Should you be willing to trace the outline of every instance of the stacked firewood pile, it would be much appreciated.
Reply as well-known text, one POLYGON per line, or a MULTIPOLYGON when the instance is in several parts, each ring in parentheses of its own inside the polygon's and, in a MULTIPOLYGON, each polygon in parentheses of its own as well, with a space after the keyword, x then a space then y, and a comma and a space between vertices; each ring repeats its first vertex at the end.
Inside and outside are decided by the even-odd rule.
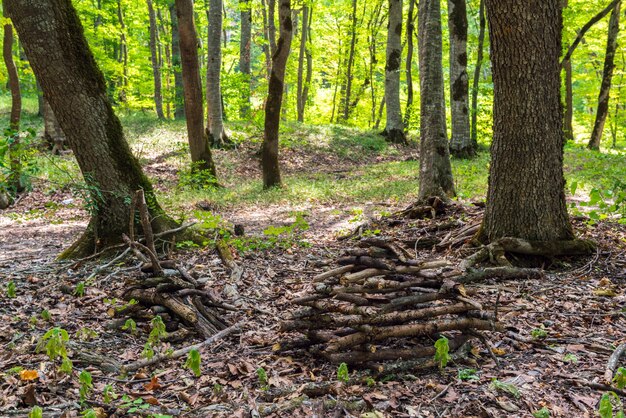
POLYGON ((346 250, 345 255, 336 261, 339 266, 316 276, 309 291, 291 302, 301 307, 282 323, 282 331, 302 333, 305 338, 296 342, 300 346, 306 346, 311 353, 321 356, 332 362, 380 367, 381 362, 402 360, 431 359, 435 353, 434 342, 443 335, 448 336, 450 351, 460 347, 473 335, 479 335, 481 330, 502 330, 493 313, 489 313, 472 297, 476 290, 465 287, 464 283, 484 274, 462 272, 446 259, 416 259, 396 240, 370 237, 362 239, 357 247, 346 250))

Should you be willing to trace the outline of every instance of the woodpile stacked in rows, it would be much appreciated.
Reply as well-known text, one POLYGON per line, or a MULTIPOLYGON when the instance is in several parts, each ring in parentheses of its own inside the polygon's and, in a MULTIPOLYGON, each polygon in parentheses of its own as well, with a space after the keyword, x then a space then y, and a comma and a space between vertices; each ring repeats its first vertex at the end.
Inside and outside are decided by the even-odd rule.
POLYGON ((475 279, 476 273, 468 275, 458 270, 446 259, 418 260, 396 241, 377 238, 365 238, 360 241, 358 247, 347 250, 337 261, 338 267, 313 277, 312 289, 291 302, 301 307, 282 323, 283 332, 297 332, 304 335, 304 339, 290 343, 307 346, 310 352, 322 356, 332 362, 373 366, 388 361, 432 358, 435 352, 434 343, 442 334, 448 337, 451 351, 458 348, 471 336, 482 330, 502 330, 494 315, 487 312, 473 297, 475 290, 465 288, 463 282, 475 279))

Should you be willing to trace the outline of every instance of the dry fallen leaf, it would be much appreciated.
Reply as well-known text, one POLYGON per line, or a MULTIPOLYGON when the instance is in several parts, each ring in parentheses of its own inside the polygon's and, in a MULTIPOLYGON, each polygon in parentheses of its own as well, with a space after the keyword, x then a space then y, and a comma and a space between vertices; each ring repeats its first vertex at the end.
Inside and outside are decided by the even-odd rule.
POLYGON ((495 347, 491 349, 492 353, 496 355, 497 356, 502 356, 506 354, 506 350, 499 348, 495 348, 495 347))
POLYGON ((162 387, 158 381, 158 378, 155 376, 153 376, 150 382, 144 385, 144 388, 148 391, 152 391, 157 390, 162 387))
POLYGON ((39 377, 37 370, 21 370, 19 373, 20 379, 23 381, 29 381, 38 379, 39 377))
POLYGON ((145 402, 151 405, 160 405, 159 401, 154 397, 150 396, 148 397, 143 398, 145 402))

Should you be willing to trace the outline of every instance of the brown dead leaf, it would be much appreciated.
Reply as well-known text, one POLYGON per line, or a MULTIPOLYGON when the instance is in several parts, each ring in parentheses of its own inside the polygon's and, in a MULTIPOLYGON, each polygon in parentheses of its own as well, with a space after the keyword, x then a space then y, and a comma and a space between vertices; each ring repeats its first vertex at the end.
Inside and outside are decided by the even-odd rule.
POLYGON ((502 356, 506 354, 506 350, 499 348, 498 348, 495 347, 490 350, 497 356, 502 356))
POLYGON ((183 391, 184 392, 179 392, 179 396, 180 398, 191 406, 195 406, 194 405, 197 401, 198 397, 198 393, 196 393, 192 395, 190 395, 183 391))
POLYGON ((35 391, 35 386, 34 384, 30 384, 25 388, 23 393, 22 396, 22 400, 25 405, 29 406, 33 406, 37 404, 36 396, 35 391))
POLYGON ((143 398, 145 402, 151 405, 158 406, 156 405, 160 405, 159 401, 154 397, 150 396, 143 398))
POLYGON ((158 380, 157 376, 153 376, 150 382, 144 385, 144 388, 148 391, 153 391, 157 390, 161 388, 161 384, 158 381, 158 380))
POLYGON ((35 380, 39 378, 39 375, 37 370, 21 370, 19 373, 20 380, 24 381, 28 381, 35 380))
POLYGON ((238 370, 237 366, 229 363, 227 366, 231 374, 236 376, 237 375, 239 374, 239 370, 238 370))

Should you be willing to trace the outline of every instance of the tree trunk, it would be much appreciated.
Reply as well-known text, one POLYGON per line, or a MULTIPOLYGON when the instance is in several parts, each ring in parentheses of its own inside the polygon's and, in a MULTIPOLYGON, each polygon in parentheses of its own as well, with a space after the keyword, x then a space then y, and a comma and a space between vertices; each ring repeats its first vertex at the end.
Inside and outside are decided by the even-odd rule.
POLYGON ((53 154, 59 154, 64 149, 65 135, 58 122, 48 101, 44 98, 43 116, 44 120, 44 137, 51 149, 53 154))
POLYGON ((174 100, 174 117, 176 120, 185 118, 183 90, 183 83, 181 69, 181 60, 179 34, 178 21, 175 3, 176 2, 172 1, 168 6, 170 15, 171 25, 171 36, 172 42, 171 46, 172 68, 174 76, 174 87, 175 91, 174 100))
POLYGON ((222 60, 221 44, 222 30, 222 0, 210 0, 208 16, 209 24, 207 46, 208 51, 206 76, 207 90, 207 134, 210 144, 220 149, 227 139, 224 129, 221 96, 221 85, 220 81, 222 60))
POLYGON ((403 128, 400 101, 400 71, 401 53, 402 47, 401 43, 402 25, 402 0, 389 0, 389 21, 386 54, 385 79, 385 99, 387 103, 387 108, 386 127, 384 133, 389 141, 393 143, 402 144, 407 143, 403 128))
POLYGON ((450 144, 450 153, 457 158, 467 158, 475 155, 476 151, 472 143, 470 134, 468 92, 467 55, 467 31, 468 25, 467 21, 466 0, 448 0, 448 20, 450 40, 450 100, 452 124, 450 144))
POLYGON ((416 0, 409 0, 409 8, 407 22, 406 40, 407 42, 407 54, 405 67, 407 87, 407 100, 404 118, 404 126, 407 131, 410 125, 414 97, 412 73, 413 59, 414 48, 413 41, 413 36, 415 27, 414 23, 415 23, 414 9, 416 0))
POLYGON ((566 208, 563 169, 563 123, 560 100, 560 67, 562 15, 559 0, 485 0, 491 44, 491 55, 494 89, 494 120, 487 204, 481 233, 491 242, 503 237, 513 237, 533 241, 557 241, 573 239, 573 234, 566 208))
POLYGON ((418 37, 420 84, 420 156, 419 201, 436 196, 446 199, 455 194, 450 162, 446 125, 444 87, 442 64, 442 33, 439 0, 420 0, 418 7, 419 14, 418 21, 418 37))
POLYGON ((268 13, 266 4, 265 0, 261 0, 262 13, 263 25, 263 32, 267 43, 262 44, 262 48, 265 58, 266 75, 268 80, 269 80, 271 69, 271 52, 269 44, 270 43, 270 39, 268 21, 268 13))
POLYGON ((126 88, 128 85, 128 51, 126 37, 126 26, 124 20, 123 12, 121 2, 121 0, 117 0, 117 10, 118 20, 120 27, 120 40, 119 38, 120 49, 118 58, 118 62, 122 64, 122 72, 123 76, 121 82, 121 89, 118 95, 119 100, 122 102, 126 102, 126 88))
POLYGON ((588 149, 599 150, 605 124, 608 112, 611 84, 614 66, 614 59, 617 46, 617 39, 619 32, 619 26, 621 1, 618 1, 615 5, 610 17, 605 58, 602 81, 599 94, 597 111, 593 131, 588 145, 588 149))
POLYGON ((38 81, 36 81, 36 85, 38 104, 38 109, 37 116, 39 117, 43 117, 44 113, 44 103, 43 94, 41 90, 41 88, 38 81))
MULTIPOLYGON (((9 204, 15 195, 23 189, 20 179, 22 170, 20 153, 19 152, 19 134, 21 114, 21 96, 18 72, 13 57, 13 26, 9 23, 4 23, 3 50, 3 56, 8 75, 8 82, 11 94, 11 105, 9 129, 13 132, 7 136, 11 137, 8 144, 9 164, 9 174, 7 180, 7 192, 10 198, 6 199, 9 204)), ((0 188, 0 194, 5 193, 0 188)))
POLYGON ((252 23, 251 4, 250 0, 240 0, 241 35, 240 40, 239 71, 244 75, 244 90, 242 94, 244 101, 240 109, 240 114, 242 119, 248 118, 250 114, 250 93, 251 59, 250 51, 251 45, 251 29, 252 23))
POLYGON ((276 37, 275 14, 276 8, 276 0, 268 0, 268 37, 270 48, 270 56, 273 57, 275 53, 277 48, 276 37))
POLYGON ((194 169, 208 172, 216 178, 216 172, 209 145, 204 133, 203 103, 202 86, 199 67, 198 50, 198 41, 193 12, 193 0, 175 0, 178 24, 184 93, 184 104, 191 157, 194 169))
POLYGON ((151 54, 151 59, 154 83, 154 99, 157 116, 160 119, 164 119, 163 108, 162 86, 161 77, 161 70, 158 57, 158 42, 157 44, 158 31, 156 19, 156 14, 153 5, 152 0, 146 0, 149 14, 149 23, 150 39, 149 43, 151 54))
POLYGON ((571 60, 566 61, 563 66, 565 73, 565 83, 566 87, 565 102, 564 125, 564 133, 566 141, 574 141, 573 128, 573 98, 572 77, 572 73, 571 60))
POLYGON ((479 28, 477 60, 474 72, 472 93, 471 114, 471 137, 472 147, 476 150, 478 149, 477 138, 477 117, 478 107, 477 102, 483 56, 485 33, 486 25, 484 0, 480 0, 479 11, 479 28))
POLYGON ((306 101, 306 94, 305 90, 309 88, 304 84, 304 71, 305 57, 307 60, 307 78, 310 71, 310 52, 307 47, 307 38, 309 33, 310 7, 304 4, 303 11, 300 45, 298 66, 297 79, 297 118, 298 122, 304 122, 304 113, 306 101))
POLYGON ((57 0, 46 2, 35 0, 5 0, 5 9, 15 25, 33 70, 65 134, 84 176, 89 194, 86 202, 93 216, 83 236, 60 257, 83 256, 98 249, 121 241, 122 234, 128 232, 129 207, 128 203, 137 189, 144 189, 148 201, 154 231, 163 232, 176 224, 164 214, 157 201, 151 185, 126 142, 119 119, 115 115, 107 95, 105 80, 96 63, 83 34, 83 28, 70 0, 57 0))
POLYGON ((357 9, 357 0, 352 0, 351 24, 350 29, 350 41, 349 48, 346 71, 345 85, 343 89, 342 101, 341 118, 344 122, 348 120, 350 111, 350 104, 352 88, 353 74, 353 69, 355 49, 357 33, 357 17, 356 13, 357 9))
POLYGON ((262 158, 263 184, 265 189, 281 185, 281 178, 278 157, 278 137, 283 90, 286 65, 290 50, 293 33, 293 26, 291 16, 291 0, 280 0, 279 7, 280 33, 275 52, 272 57, 272 66, 268 90, 268 96, 265 107, 264 139, 262 146, 262 158))

